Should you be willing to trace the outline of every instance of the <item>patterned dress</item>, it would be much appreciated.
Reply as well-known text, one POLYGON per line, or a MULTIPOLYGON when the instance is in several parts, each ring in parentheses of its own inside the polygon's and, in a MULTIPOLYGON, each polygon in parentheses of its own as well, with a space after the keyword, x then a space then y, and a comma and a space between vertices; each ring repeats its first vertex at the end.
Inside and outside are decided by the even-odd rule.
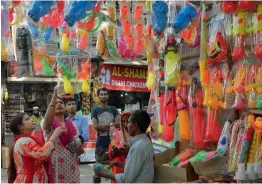
MULTIPOLYGON (((61 139, 58 139, 55 146, 55 151, 54 151, 49 159, 48 170, 49 183, 80 183, 80 179, 79 160, 77 154, 72 154, 68 149, 64 147, 60 140, 61 139)), ((49 140, 54 131, 53 126, 50 131, 43 130, 44 137, 45 141, 49 140)), ((78 129, 75 126, 76 130, 78 129)))
POLYGON ((37 144, 32 138, 28 137, 20 137, 16 142, 14 146, 14 160, 17 172, 17 175, 15 180, 14 183, 46 183, 48 182, 48 178, 44 165, 44 161, 46 161, 51 154, 51 153, 54 148, 54 144, 50 141, 46 142, 42 147, 37 144))

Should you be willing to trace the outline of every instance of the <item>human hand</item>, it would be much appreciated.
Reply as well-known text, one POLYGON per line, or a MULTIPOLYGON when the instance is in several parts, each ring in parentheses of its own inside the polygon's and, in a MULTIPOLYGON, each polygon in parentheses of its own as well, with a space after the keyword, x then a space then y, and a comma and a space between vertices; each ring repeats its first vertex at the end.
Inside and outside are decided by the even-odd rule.
POLYGON ((108 165, 108 167, 110 170, 112 166, 113 168, 114 164, 115 166, 117 162, 115 161, 104 161, 102 162, 101 163, 101 164, 106 165, 108 165))
POLYGON ((64 127, 60 126, 56 128, 50 139, 51 140, 55 142, 60 136, 62 133, 66 131, 66 129, 64 127))
POLYGON ((79 154, 79 156, 84 154, 85 152, 83 148, 84 147, 78 147, 80 148, 76 148, 76 152, 78 156, 79 154))

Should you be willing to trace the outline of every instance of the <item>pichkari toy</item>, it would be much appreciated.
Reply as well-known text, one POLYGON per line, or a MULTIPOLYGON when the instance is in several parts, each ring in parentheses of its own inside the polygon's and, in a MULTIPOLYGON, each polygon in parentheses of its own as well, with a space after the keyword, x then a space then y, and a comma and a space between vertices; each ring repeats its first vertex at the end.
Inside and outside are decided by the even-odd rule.
POLYGON ((197 151, 198 150, 194 149, 187 148, 187 149, 178 155, 172 160, 170 164, 173 166, 176 166, 180 163, 187 160, 188 159, 195 155, 196 155, 197 151))
POLYGON ((174 124, 176 117, 177 113, 176 112, 176 92, 174 88, 166 88, 164 99, 164 116, 163 129, 162 136, 163 140, 167 142, 171 142, 173 140, 174 136, 174 124))
POLYGON ((204 162, 212 158, 216 155, 216 151, 212 151, 208 152, 204 151, 199 151, 196 155, 190 158, 189 161, 191 163, 200 161, 204 162))
POLYGON ((74 1, 70 6, 68 14, 66 15, 64 19, 70 27, 74 26, 74 24, 78 21, 82 19, 86 16, 86 12, 92 10, 95 6, 97 3, 97 1, 93 0, 91 1, 74 1))
POLYGON ((173 22, 172 27, 176 30, 174 31, 179 32, 188 26, 191 21, 193 21, 198 14, 197 10, 192 6, 191 5, 187 5, 175 16, 174 20, 174 24, 173 22))
POLYGON ((54 4, 56 2, 52 1, 41 1, 35 0, 33 4, 31 9, 28 11, 28 15, 34 22, 38 22, 40 19, 40 18, 44 16, 50 12, 51 8, 54 4))
POLYGON ((255 39, 255 44, 254 55, 258 58, 262 59, 262 17, 261 19, 262 15, 262 3, 259 3, 257 6, 257 10, 256 15, 257 13, 255 24, 254 23, 255 27, 255 34, 256 32, 255 39))
POLYGON ((176 100, 178 113, 179 127, 179 134, 181 139, 185 140, 189 140, 190 138, 190 121, 188 109, 188 88, 190 84, 190 82, 181 72, 179 79, 179 83, 177 87, 176 94, 176 100))
POLYGON ((197 78, 193 78, 189 90, 189 94, 188 98, 189 104, 189 111, 191 122, 191 142, 195 147, 200 148, 204 148, 205 144, 204 142, 205 132, 205 110, 203 104, 203 95, 202 88, 200 82, 197 78))
POLYGON ((155 32, 159 35, 161 35, 165 29, 167 24, 167 20, 168 6, 166 2, 162 1, 156 1, 152 3, 152 27, 155 32))

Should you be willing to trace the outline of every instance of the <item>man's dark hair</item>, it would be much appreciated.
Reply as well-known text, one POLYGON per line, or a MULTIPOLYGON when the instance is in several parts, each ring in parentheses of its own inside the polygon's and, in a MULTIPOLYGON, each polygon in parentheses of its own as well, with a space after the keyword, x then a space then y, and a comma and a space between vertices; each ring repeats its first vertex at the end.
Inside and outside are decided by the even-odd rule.
POLYGON ((71 97, 66 99, 65 100, 65 104, 69 103, 70 102, 75 102, 75 99, 71 97))
POLYGON ((137 110, 133 112, 131 116, 131 122, 133 123, 137 123, 139 128, 140 129, 142 133, 146 133, 146 131, 148 128, 150 124, 151 120, 147 112, 143 110, 137 110))
POLYGON ((108 90, 107 89, 103 87, 104 88, 99 88, 97 91, 97 96, 99 96, 101 91, 106 91, 108 94, 108 90))

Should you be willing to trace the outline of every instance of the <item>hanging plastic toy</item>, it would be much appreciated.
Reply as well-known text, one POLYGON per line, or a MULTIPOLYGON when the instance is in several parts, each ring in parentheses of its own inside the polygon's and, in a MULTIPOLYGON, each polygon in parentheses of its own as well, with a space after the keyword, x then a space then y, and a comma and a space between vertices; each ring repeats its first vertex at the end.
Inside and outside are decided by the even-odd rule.
POLYGON ((262 17, 261 19, 262 15, 262 3, 259 3, 257 7, 257 16, 256 20, 257 22, 255 24, 255 33, 256 31, 255 39, 256 37, 255 41, 255 44, 254 55, 258 58, 262 59, 262 17))
POLYGON ((134 9, 134 16, 133 17, 135 21, 139 21, 141 18, 141 17, 143 10, 143 6, 141 5, 136 5, 134 9))
POLYGON ((239 1, 238 4, 238 8, 241 10, 248 10, 252 7, 253 3, 252 1, 239 1))
POLYGON ((152 5, 152 25, 153 29, 157 34, 161 35, 165 29, 167 24, 167 20, 168 6, 166 2, 162 1, 155 1, 152 5))
POLYGON ((228 14, 231 13, 235 12, 237 8, 237 4, 236 3, 238 2, 232 1, 222 1, 221 6, 221 11, 228 14))
POLYGON ((231 123, 230 121, 226 121, 220 137, 218 143, 218 145, 216 151, 218 155, 224 156, 228 150, 230 137, 230 127, 231 123))
POLYGON ((149 65, 148 68, 148 72, 147 81, 146 85, 148 89, 153 90, 155 87, 155 81, 154 83, 155 78, 154 74, 153 65, 149 65))
POLYGON ((191 119, 191 134, 192 132, 191 138, 193 145, 198 148, 204 148, 205 144, 204 142, 205 134, 205 110, 203 104, 203 94, 201 85, 200 81, 196 78, 192 78, 192 83, 189 90, 189 99, 188 97, 189 105, 189 111, 191 119))
POLYGON ((179 61, 180 59, 179 55, 178 48, 176 45, 176 43, 173 36, 169 36, 168 41, 168 45, 167 43, 165 54, 166 52, 165 59, 166 64, 165 69, 165 82, 169 87, 173 87, 177 85, 177 81, 181 65, 179 61))
POLYGON ((163 125, 163 129, 162 136, 163 140, 167 142, 171 142, 173 140, 174 136, 174 124, 176 117, 176 92, 174 88, 169 88, 171 89, 166 89, 166 92, 164 98, 164 110, 163 108, 164 113, 164 117, 165 119, 163 125))
POLYGON ((28 11, 28 15, 34 22, 38 22, 40 19, 40 18, 44 16, 50 12, 51 8, 54 4, 54 1, 40 1, 36 0, 33 4, 32 8, 28 11))
POLYGON ((86 12, 92 10, 95 6, 97 2, 97 1, 92 0, 94 1, 74 1, 70 6, 69 13, 66 15, 64 20, 65 20, 70 27, 74 26, 74 24, 78 21, 82 19, 86 16, 86 12))
POLYGON ((180 31, 188 26, 191 21, 193 21, 198 14, 196 9, 192 6, 191 5, 187 5, 175 16, 174 20, 174 24, 173 22, 172 26, 175 30, 176 32, 180 32, 180 31))
POLYGON ((41 57, 41 61, 43 68, 43 74, 47 76, 48 76, 52 75, 53 71, 52 73, 52 68, 49 64, 48 66, 46 59, 42 58, 41 57))
POLYGON ((237 61, 237 60, 241 60, 244 56, 244 43, 246 32, 246 12, 244 11, 239 11, 237 14, 236 18, 235 16, 235 21, 233 25, 234 43, 234 45, 232 55, 233 59, 237 61))
POLYGON ((227 54, 227 45, 225 39, 223 37, 221 32, 217 32, 214 36, 210 38, 208 48, 208 65, 211 65, 216 62, 223 62, 225 58, 226 60, 227 54))

